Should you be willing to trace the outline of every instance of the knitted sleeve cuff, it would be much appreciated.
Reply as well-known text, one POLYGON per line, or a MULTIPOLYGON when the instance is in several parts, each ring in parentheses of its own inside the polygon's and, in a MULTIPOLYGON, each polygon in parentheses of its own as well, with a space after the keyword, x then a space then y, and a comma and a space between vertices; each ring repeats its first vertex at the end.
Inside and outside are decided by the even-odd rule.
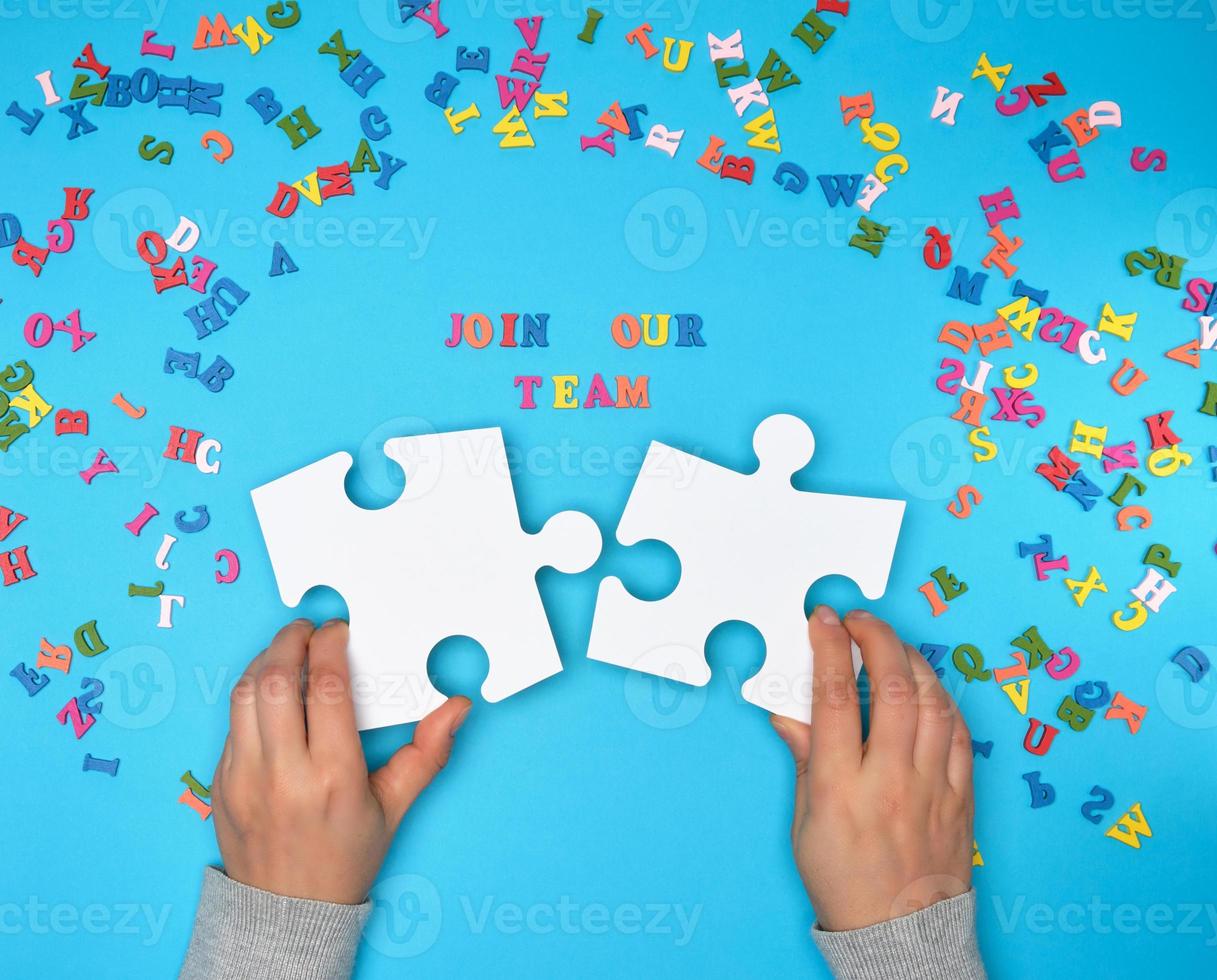
POLYGON ((977 943, 975 925, 975 895, 973 891, 938 902, 914 913, 859 929, 839 932, 824 931, 817 924, 812 931, 813 938, 835 977, 843 980, 987 980, 977 943))
POLYGON ((180 975, 181 980, 238 980, 256 977, 271 980, 349 980, 362 930, 371 910, 370 901, 359 905, 344 905, 278 895, 234 881, 217 868, 206 869, 192 937, 180 975))

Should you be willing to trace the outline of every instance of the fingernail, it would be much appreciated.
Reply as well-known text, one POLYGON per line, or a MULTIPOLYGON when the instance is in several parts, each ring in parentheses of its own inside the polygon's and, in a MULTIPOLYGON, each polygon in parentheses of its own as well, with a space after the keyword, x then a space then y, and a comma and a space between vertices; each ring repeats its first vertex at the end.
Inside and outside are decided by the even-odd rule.
POLYGON ((463 724, 472 707, 471 703, 457 717, 452 724, 449 734, 453 738, 463 724))
POLYGON ((790 746, 790 730, 783 719, 775 715, 770 716, 771 725, 787 745, 790 746))
POLYGON ((821 605, 816 608, 815 613, 816 618, 822 623, 829 626, 840 626, 841 624, 839 616, 833 608, 827 605, 821 605))
POLYGON ((339 617, 335 617, 330 619, 326 621, 325 626, 331 626, 340 624, 347 625, 347 621, 339 617))
POLYGON ((875 617, 869 612, 862 609, 856 609, 851 611, 847 614, 847 618, 856 619, 872 619, 875 617))
POLYGON ((304 617, 294 619, 292 625, 312 625, 311 619, 304 617))

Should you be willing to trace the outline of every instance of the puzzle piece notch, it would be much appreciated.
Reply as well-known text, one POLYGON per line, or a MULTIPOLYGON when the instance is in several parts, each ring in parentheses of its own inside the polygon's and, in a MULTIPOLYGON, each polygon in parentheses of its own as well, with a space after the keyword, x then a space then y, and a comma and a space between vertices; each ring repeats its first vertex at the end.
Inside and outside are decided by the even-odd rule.
POLYGON ((533 562, 538 570, 543 567, 550 567, 564 574, 577 574, 587 570, 597 560, 602 544, 602 539, 597 525, 588 515, 577 511, 563 511, 551 516, 537 533, 525 535, 527 540, 532 542, 533 562))
POLYGON ((445 700, 427 676, 427 661, 436 644, 452 635, 470 636, 485 648, 490 667, 480 693, 489 702, 499 701, 563 669, 537 588, 535 576, 542 566, 573 574, 592 566, 600 551, 600 532, 589 516, 569 510, 555 515, 534 535, 522 530, 500 429, 490 428, 389 439, 384 443, 383 454, 401 466, 406 479, 400 498, 382 509, 368 510, 353 504, 343 488, 353 460, 346 452, 335 453, 251 492, 282 599, 288 605, 297 605, 309 589, 322 585, 335 589, 348 604, 351 626, 349 655, 359 730, 416 721, 445 700))
MULTIPOLYGON (((499 492, 494 496, 500 510, 493 521, 482 521, 477 525, 492 531, 497 529, 499 520, 506 522, 510 511, 513 530, 509 552, 502 553, 498 537, 482 542, 509 561, 517 555, 526 555, 534 577, 539 568, 550 567, 567 575, 586 571, 598 558, 602 542, 599 528, 589 516, 577 511, 563 511, 551 516, 537 533, 529 533, 522 530, 500 429, 494 428, 453 433, 430 433, 422 436, 393 438, 385 441, 384 454, 403 468, 405 486, 400 502, 417 502, 429 497, 438 489, 445 497, 445 507, 453 504, 452 481, 446 472, 454 467, 459 474, 469 473, 495 473, 492 484, 499 492), (454 443, 459 444, 462 459, 454 460, 454 443)), ((480 488, 462 480, 457 485, 463 494, 462 514, 476 513, 490 504, 480 488)))
POLYGON ((650 539, 631 546, 612 549, 602 567, 604 577, 614 575, 621 579, 632 596, 645 601, 654 601, 669 595, 675 587, 680 577, 680 561, 674 550, 664 542, 650 539))
MULTIPOLYGON (((884 592, 905 502, 821 494, 795 490, 790 478, 812 458, 816 442, 808 425, 792 415, 775 415, 761 422, 752 441, 760 464, 754 473, 743 474, 653 441, 618 527, 618 539, 626 546, 653 539, 668 543, 681 561, 681 578, 669 596, 649 603, 632 597, 618 578, 606 578, 599 589, 588 658, 704 686, 711 676, 704 649, 709 632, 725 621, 739 620, 755 626, 765 639, 766 655, 761 670, 743 685, 743 698, 770 711, 803 721, 810 719, 811 655, 802 603, 809 586, 825 576, 839 574, 851 578, 868 598, 878 598, 884 592)), ((861 663, 855 650, 855 671, 861 663)))

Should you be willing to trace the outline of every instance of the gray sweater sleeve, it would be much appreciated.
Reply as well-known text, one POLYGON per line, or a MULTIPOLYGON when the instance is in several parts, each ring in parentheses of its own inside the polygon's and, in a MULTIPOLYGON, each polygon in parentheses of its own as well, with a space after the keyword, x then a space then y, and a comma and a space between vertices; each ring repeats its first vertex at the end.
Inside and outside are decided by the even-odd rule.
MULTIPOLYGON (((207 868, 193 933, 179 980, 349 980, 361 932, 371 910, 370 902, 355 906, 279 896, 231 880, 216 868, 207 868)), ((811 934, 837 980, 987 980, 975 935, 975 891, 969 892, 906 916, 853 931, 828 932, 816 927, 811 934)))
POLYGON ((359 905, 345 905, 281 896, 233 881, 216 868, 206 869, 192 937, 179 977, 183 980, 349 980, 362 930, 371 910, 370 901, 359 905))
POLYGON ((833 975, 840 980, 987 980, 977 943, 975 924, 975 890, 937 903, 911 914, 852 931, 830 932, 814 927, 812 934, 833 975))

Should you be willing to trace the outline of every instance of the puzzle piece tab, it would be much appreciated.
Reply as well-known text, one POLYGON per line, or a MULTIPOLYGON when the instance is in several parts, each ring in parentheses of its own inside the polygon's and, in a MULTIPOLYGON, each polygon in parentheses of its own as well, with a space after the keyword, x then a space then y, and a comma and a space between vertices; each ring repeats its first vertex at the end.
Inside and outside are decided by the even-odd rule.
POLYGON ((546 565, 571 574, 583 571, 598 558, 601 534, 589 516, 569 510, 551 517, 537 535, 522 531, 500 429, 489 428, 389 439, 383 453, 401 466, 407 478, 402 496, 382 510, 363 510, 348 499, 343 484, 353 460, 347 452, 336 453, 253 490, 251 495, 283 601, 294 607, 311 587, 329 585, 345 598, 350 615, 349 657, 357 725, 361 730, 417 721, 445 700, 427 676, 427 660, 435 644, 452 635, 467 635, 485 647, 490 667, 481 692, 488 702, 499 701, 563 669, 536 585, 536 572, 546 565))
POLYGON ((672 594, 656 602, 634 599, 616 577, 601 582, 592 628, 588 658, 701 686, 711 675, 703 650, 709 633, 722 622, 739 619, 755 626, 765 639, 766 655, 760 671, 742 686, 743 698, 761 708, 805 722, 811 715, 811 656, 803 607, 807 589, 824 575, 841 574, 851 578, 868 598, 878 598, 885 589, 905 505, 903 501, 821 494, 795 490, 790 478, 812 458, 815 442, 810 427, 793 415, 773 415, 756 427, 753 443, 760 465, 753 474, 743 474, 653 441, 650 446, 617 532, 624 546, 655 538, 673 547, 681 563, 681 577, 672 594))

